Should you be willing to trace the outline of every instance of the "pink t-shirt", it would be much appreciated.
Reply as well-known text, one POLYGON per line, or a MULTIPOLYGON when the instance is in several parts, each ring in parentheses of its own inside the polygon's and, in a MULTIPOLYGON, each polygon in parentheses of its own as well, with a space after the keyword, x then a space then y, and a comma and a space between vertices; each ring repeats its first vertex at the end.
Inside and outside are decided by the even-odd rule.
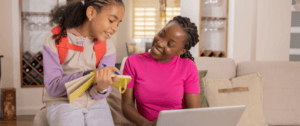
POLYGON ((176 56, 168 63, 162 63, 158 62, 150 56, 150 53, 145 53, 141 54, 136 54, 129 57, 126 61, 124 68, 123 75, 129 75, 133 78, 128 85, 128 88, 134 88, 134 95, 136 99, 137 109, 140 114, 150 121, 158 118, 159 112, 163 110, 168 110, 183 109, 182 102, 184 93, 196 94, 200 92, 198 72, 197 68, 194 62, 188 58, 184 59, 176 56))

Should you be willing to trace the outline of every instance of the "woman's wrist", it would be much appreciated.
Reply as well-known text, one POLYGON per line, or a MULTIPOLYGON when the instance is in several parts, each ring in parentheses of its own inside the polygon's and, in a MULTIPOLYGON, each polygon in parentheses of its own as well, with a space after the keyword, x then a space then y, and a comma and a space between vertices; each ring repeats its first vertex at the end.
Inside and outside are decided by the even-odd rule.
POLYGON ((145 119, 141 119, 141 120, 138 124, 138 126, 152 126, 152 124, 149 120, 145 119))

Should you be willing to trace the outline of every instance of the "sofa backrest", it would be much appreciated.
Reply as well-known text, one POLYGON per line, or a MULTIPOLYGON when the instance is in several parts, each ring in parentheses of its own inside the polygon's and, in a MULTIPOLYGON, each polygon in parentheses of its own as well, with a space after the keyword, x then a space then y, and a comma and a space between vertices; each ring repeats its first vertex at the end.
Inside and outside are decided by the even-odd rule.
POLYGON ((123 72, 125 63, 128 57, 123 57, 122 62, 120 68, 120 73, 122 76, 123 72))
POLYGON ((194 60, 199 71, 200 70, 208 70, 208 72, 205 78, 216 79, 231 79, 235 77, 236 75, 236 65, 233 59, 227 58, 221 58, 203 57, 193 57, 195 58, 194 60))
POLYGON ((259 72, 261 73, 263 82, 263 100, 264 98, 263 107, 263 111, 267 124, 272 125, 300 125, 300 62, 271 62, 251 61, 246 62, 237 63, 237 76, 241 76, 252 73, 259 72))
MULTIPOLYGON (((208 70, 208 72, 205 78, 216 79, 230 79, 235 77, 236 75, 236 65, 233 59, 227 58, 220 58, 202 57, 193 57, 195 58, 194 60, 198 70, 208 70)), ((122 75, 123 71, 125 62, 128 57, 124 57, 121 64, 120 68, 120 72, 122 75)))

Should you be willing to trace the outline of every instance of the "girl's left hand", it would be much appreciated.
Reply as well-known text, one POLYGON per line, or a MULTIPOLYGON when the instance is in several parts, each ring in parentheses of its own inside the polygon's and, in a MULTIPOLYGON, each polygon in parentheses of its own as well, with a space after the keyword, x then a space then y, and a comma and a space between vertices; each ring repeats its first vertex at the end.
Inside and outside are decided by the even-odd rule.
POLYGON ((103 68, 99 68, 95 70, 94 69, 95 75, 95 79, 97 83, 97 91, 101 91, 109 88, 110 85, 116 82, 117 82, 118 79, 117 76, 112 77, 112 74, 114 74, 114 72, 119 72, 119 70, 115 67, 101 67, 103 68))

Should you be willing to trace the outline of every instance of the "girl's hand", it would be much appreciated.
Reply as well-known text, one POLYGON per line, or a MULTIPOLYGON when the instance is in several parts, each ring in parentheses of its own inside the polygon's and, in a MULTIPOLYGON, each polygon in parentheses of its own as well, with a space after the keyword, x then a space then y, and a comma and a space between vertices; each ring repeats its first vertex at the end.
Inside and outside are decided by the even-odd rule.
POLYGON ((119 70, 115 67, 101 67, 103 68, 99 68, 93 71, 94 73, 95 71, 95 79, 97 83, 97 91, 102 91, 109 88, 110 85, 116 82, 117 82, 118 79, 117 76, 112 77, 112 75, 115 75, 114 71, 115 72, 119 72, 119 70))

